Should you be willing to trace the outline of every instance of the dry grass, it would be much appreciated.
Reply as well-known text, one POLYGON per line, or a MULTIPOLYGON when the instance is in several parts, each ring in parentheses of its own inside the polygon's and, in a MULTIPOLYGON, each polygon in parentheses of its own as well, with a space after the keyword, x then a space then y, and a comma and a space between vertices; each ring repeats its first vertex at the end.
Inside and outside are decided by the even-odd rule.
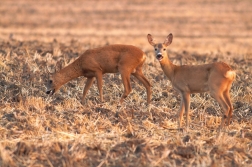
POLYGON ((4 1, 0 7, 0 11, 4 17, 0 21, 0 119, 0 166, 176 166, 251 166, 252 162, 252 69, 251 39, 251 17, 250 1, 207 1, 190 1, 192 5, 181 0, 170 4, 165 1, 146 2, 138 0, 131 3, 127 1, 120 2, 108 1, 75 1, 70 5, 66 0, 58 5, 58 1, 40 1, 38 6, 34 1, 4 1), (207 93, 193 95, 191 99, 190 128, 189 133, 177 131, 177 123, 176 116, 180 100, 179 96, 173 89, 159 66, 158 62, 154 60, 152 49, 147 43, 146 34, 151 33, 161 40, 171 31, 174 35, 174 41, 170 48, 169 53, 173 62, 177 64, 200 64, 217 61, 224 61, 230 64, 237 72, 237 78, 231 90, 231 96, 234 108, 234 114, 231 125, 223 131, 220 138, 216 138, 216 130, 220 123, 222 114, 218 105, 207 93), (108 43, 118 43, 133 44, 142 48, 147 54, 147 60, 143 69, 146 76, 151 81, 153 95, 151 104, 146 106, 146 89, 132 77, 131 81, 133 90, 123 105, 119 105, 119 101, 123 88, 119 74, 106 74, 103 78, 104 103, 100 103, 97 87, 94 83, 88 94, 84 105, 79 104, 85 79, 79 78, 70 82, 64 86, 52 97, 46 96, 44 84, 48 77, 46 70, 47 65, 52 71, 57 61, 61 61, 65 65, 71 62, 85 50, 107 44, 108 43), (203 11, 201 20, 197 14, 203 11), (93 19, 87 22, 86 17, 93 19), (167 24, 171 27, 164 28, 167 24))

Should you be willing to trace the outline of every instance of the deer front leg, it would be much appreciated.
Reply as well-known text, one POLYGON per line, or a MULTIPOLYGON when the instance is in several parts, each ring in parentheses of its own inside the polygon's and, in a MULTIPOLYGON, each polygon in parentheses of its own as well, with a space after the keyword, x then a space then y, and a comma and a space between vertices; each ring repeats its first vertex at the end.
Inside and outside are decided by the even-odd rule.
POLYGON ((96 72, 97 85, 100 96, 100 101, 103 102, 103 98, 102 85, 102 72, 96 72))
POLYGON ((87 79, 83 92, 82 101, 81 101, 83 104, 86 95, 92 84, 94 80, 94 77, 90 77, 92 78, 87 78, 87 79))
POLYGON ((189 117, 190 103, 190 93, 185 92, 184 91, 182 95, 183 97, 183 101, 185 106, 186 120, 186 131, 188 131, 189 125, 189 117))
MULTIPOLYGON (((185 108, 184 101, 183 100, 183 96, 182 98, 181 96, 180 108, 178 112, 178 129, 180 130, 182 122, 183 115, 185 108)), ((182 94, 180 95, 182 96, 182 94)))

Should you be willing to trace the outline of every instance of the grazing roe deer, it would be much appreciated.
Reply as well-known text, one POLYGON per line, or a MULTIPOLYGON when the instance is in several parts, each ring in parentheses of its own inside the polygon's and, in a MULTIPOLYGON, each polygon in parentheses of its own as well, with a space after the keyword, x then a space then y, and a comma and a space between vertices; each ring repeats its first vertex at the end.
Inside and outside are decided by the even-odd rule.
POLYGON ((232 70, 230 66, 222 62, 217 62, 209 64, 199 65, 188 65, 178 66, 173 64, 169 59, 166 49, 172 42, 173 36, 172 34, 169 34, 163 43, 154 43, 152 36, 148 33, 147 38, 149 43, 154 47, 155 51, 156 58, 160 63, 161 67, 165 74, 171 82, 174 89, 180 93, 181 97, 181 103, 178 115, 178 128, 180 129, 184 110, 186 114, 186 130, 188 130, 188 121, 190 105, 190 93, 197 93, 209 91, 212 97, 217 100, 224 112, 224 114, 220 125, 219 130, 223 128, 226 120, 228 117, 227 126, 230 124, 230 120, 232 116, 233 108, 231 103, 230 96, 229 92, 233 81, 236 75, 235 71, 232 70))
POLYGON ((147 103, 150 104, 151 94, 151 85, 142 72, 142 66, 145 61, 146 57, 145 53, 137 47, 130 45, 124 45, 116 44, 114 45, 110 45, 85 51, 84 53, 73 62, 64 68, 57 72, 52 75, 49 81, 46 85, 47 89, 46 93, 51 95, 55 93, 61 86, 69 81, 78 77, 83 76, 87 78, 86 84, 83 91, 82 104, 85 97, 95 78, 96 78, 101 101, 103 101, 102 84, 102 75, 105 73, 115 73, 120 72, 121 76, 124 87, 124 92, 120 100, 121 104, 123 102, 124 98, 126 98, 131 91, 130 76, 131 74, 137 78, 144 86, 147 92, 147 103))

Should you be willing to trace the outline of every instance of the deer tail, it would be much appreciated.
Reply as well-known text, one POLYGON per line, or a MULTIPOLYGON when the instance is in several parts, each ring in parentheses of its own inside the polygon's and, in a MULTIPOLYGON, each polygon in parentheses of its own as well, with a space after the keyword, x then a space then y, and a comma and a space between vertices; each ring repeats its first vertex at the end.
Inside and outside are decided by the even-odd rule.
POLYGON ((231 80, 234 80, 236 76, 236 72, 232 70, 230 70, 226 72, 225 77, 231 80))

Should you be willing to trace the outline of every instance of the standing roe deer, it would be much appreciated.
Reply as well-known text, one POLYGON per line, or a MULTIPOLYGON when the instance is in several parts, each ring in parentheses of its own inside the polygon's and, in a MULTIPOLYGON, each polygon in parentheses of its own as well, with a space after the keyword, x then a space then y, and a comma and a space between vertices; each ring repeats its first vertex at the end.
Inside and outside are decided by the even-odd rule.
POLYGON ((147 92, 147 103, 150 104, 151 94, 151 85, 142 72, 142 68, 144 61, 145 63, 146 56, 143 51, 136 47, 135 46, 115 44, 116 45, 110 45, 85 51, 84 53, 73 62, 64 68, 57 72, 53 74, 51 78, 47 84, 47 89, 46 93, 51 95, 55 93, 60 87, 69 81, 78 77, 83 76, 87 77, 86 84, 83 91, 82 104, 85 97, 95 78, 96 78, 101 101, 103 101, 102 86, 102 75, 105 73, 113 73, 120 72, 121 76, 124 87, 124 92, 120 100, 121 104, 123 102, 124 98, 126 98, 131 91, 130 76, 131 74, 137 78, 145 87, 147 92))
POLYGON ((229 93, 232 83, 235 78, 236 74, 231 68, 230 66, 222 62, 217 62, 209 64, 199 65, 188 65, 178 66, 173 64, 169 59, 166 49, 172 42, 173 37, 172 33, 168 35, 163 44, 161 43, 154 43, 152 36, 148 33, 147 38, 149 43, 153 46, 155 50, 156 58, 159 62, 165 74, 171 82, 174 89, 180 93, 181 97, 181 103, 178 115, 178 127, 180 130, 184 109, 186 114, 186 130, 188 130, 188 121, 190 105, 190 93, 197 93, 209 91, 212 97, 216 99, 219 104, 224 111, 224 113, 221 124, 219 130, 223 128, 226 120, 228 117, 227 127, 230 123, 230 120, 232 116, 233 108, 231 102, 229 93))

